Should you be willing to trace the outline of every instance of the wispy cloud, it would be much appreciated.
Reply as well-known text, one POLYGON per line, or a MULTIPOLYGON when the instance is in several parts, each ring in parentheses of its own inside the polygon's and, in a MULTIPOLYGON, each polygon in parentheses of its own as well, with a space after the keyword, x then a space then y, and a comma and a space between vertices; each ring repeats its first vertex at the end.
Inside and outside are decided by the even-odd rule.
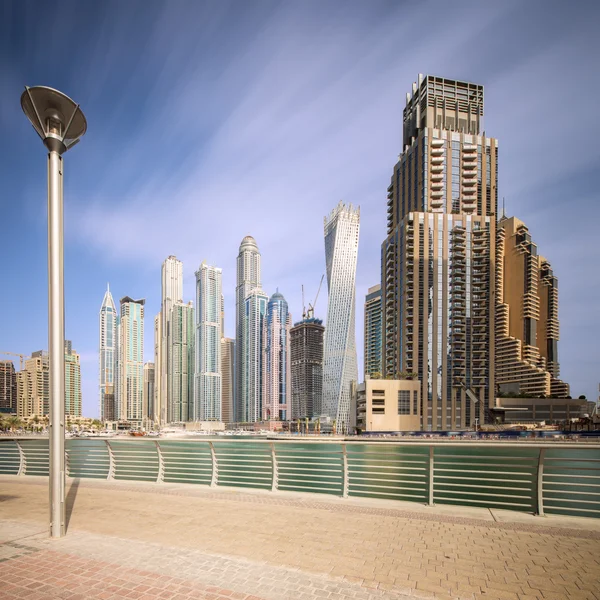
MULTIPOLYGON (((599 326, 582 330, 583 309, 574 316, 571 307, 593 309, 585 296, 586 286, 569 267, 573 261, 593 273, 598 256, 590 225, 581 244, 575 244, 561 232, 565 204, 599 217, 593 192, 580 193, 581 177, 559 198, 550 191, 600 162, 595 102, 600 92, 594 59, 600 48, 593 27, 599 10, 590 4, 575 11, 553 2, 468 3, 450 12, 444 3, 381 2, 285 2, 151 3, 115 3, 86 17, 84 51, 75 60, 73 83, 91 126, 80 150, 73 154, 67 214, 71 243, 85 248, 100 265, 153 273, 139 278, 155 289, 159 264, 170 253, 184 260, 186 298, 193 298, 193 272, 203 258, 223 268, 228 323, 232 324, 236 250, 244 234, 256 237, 263 256, 263 287, 272 293, 277 285, 288 299, 294 316, 301 314, 300 285, 304 283, 311 298, 324 271, 322 218, 340 198, 362 206, 357 295, 358 345, 362 344, 362 296, 379 278, 380 245, 385 235, 385 192, 401 143, 403 97, 419 71, 476 81, 486 85, 486 131, 500 140, 500 195, 506 195, 508 210, 527 221, 542 252, 551 260, 561 281, 563 325, 563 372, 591 392, 592 370, 583 355, 598 357, 599 326)), ((76 346, 92 352, 95 338, 76 346)), ((326 289, 318 302, 325 315, 326 289)), ((32 35, 32 54, 41 51, 32 35)), ((146 349, 151 356, 151 335, 147 335, 146 349)))

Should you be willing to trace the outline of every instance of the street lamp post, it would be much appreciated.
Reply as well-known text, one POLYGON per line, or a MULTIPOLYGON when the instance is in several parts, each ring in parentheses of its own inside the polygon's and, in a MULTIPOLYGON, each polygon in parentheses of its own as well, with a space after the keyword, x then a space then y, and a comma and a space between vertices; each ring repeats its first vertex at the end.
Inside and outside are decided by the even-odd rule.
POLYGON ((21 97, 21 107, 48 150, 48 268, 50 400, 50 459, 49 468, 50 536, 54 538, 62 537, 65 533, 65 372, 64 345, 64 293, 63 222, 63 154, 78 142, 87 129, 86 119, 78 105, 61 92, 45 86, 26 87, 21 97))

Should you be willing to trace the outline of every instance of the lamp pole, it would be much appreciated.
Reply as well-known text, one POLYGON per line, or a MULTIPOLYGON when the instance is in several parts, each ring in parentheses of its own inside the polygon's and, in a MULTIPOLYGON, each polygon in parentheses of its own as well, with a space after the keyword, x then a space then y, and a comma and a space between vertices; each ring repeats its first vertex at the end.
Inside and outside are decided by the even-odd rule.
POLYGON ((64 269, 63 200, 63 154, 80 140, 87 128, 86 120, 78 105, 61 92, 45 86, 27 87, 21 97, 21 107, 48 150, 48 312, 50 396, 49 492, 50 510, 50 537, 57 538, 65 535, 65 369, 64 328, 64 269))

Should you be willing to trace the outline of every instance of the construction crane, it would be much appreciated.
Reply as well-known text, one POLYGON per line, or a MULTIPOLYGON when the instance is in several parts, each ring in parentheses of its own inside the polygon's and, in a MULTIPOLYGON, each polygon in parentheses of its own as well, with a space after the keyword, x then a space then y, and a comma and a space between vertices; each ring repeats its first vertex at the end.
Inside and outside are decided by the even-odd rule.
POLYGON ((304 287, 302 283, 302 319, 305 320, 306 318, 305 295, 304 297, 304 287))
POLYGON ((0 355, 5 355, 18 356, 20 359, 20 370, 24 370, 24 363, 25 359, 30 358, 29 356, 12 352, 0 351, 0 355))
MULTIPOLYGON (((322 285, 324 277, 324 273, 321 278, 317 293, 314 300, 312 304, 310 302, 308 305, 307 317, 310 318, 314 318, 314 311, 316 304, 322 285)), ((304 300, 303 303, 304 305, 304 300)))

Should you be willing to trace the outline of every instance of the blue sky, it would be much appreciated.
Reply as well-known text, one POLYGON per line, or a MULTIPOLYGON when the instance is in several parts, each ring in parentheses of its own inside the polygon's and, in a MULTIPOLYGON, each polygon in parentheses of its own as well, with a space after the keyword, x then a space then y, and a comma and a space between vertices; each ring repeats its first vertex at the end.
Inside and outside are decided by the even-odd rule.
MULTIPOLYGON (((19 108, 23 85, 47 85, 60 89, 80 103, 88 120, 88 131, 81 144, 65 156, 65 250, 66 334, 81 355, 84 415, 97 415, 98 310, 108 281, 116 301, 124 295, 146 299, 145 360, 153 360, 152 321, 160 306, 160 262, 173 253, 184 262, 184 300, 194 298, 194 272, 203 259, 223 268, 227 335, 234 335, 235 261, 240 241, 248 233, 255 237, 262 254, 263 286, 270 295, 277 288, 286 296, 295 319, 301 312, 301 283, 312 300, 324 269, 323 218, 340 199, 362 206, 357 286, 357 342, 362 365, 362 310, 366 289, 379 281, 380 245, 385 236, 386 190, 401 144, 403 98, 420 71, 484 84, 486 134, 499 138, 500 197, 506 197, 507 212, 525 220, 541 253, 550 260, 559 279, 561 334, 559 353, 563 378, 571 384, 573 394, 596 398, 600 349, 598 248, 600 135, 597 100, 600 96, 598 3, 537 1, 448 2, 344 1, 78 2, 7 1, 2 2, 0 28, 0 121, 5 140, 0 165, 0 236, 3 250, 0 349, 23 353, 47 347, 46 164, 44 148, 19 108)), ((326 315, 326 292, 317 303, 317 315, 326 315)))

